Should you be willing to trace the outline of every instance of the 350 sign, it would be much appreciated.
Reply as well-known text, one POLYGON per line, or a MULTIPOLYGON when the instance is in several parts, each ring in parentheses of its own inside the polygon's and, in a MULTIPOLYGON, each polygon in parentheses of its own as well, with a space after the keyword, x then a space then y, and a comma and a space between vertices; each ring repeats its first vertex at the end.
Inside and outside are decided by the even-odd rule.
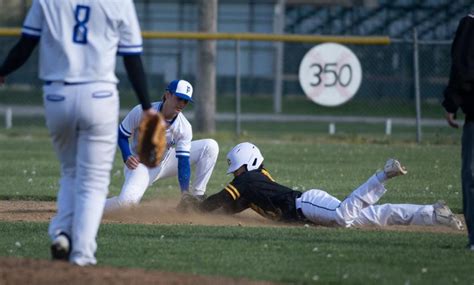
POLYGON ((300 84, 307 97, 316 103, 325 106, 338 106, 350 100, 356 93, 361 83, 362 73, 360 62, 351 50, 342 45, 331 43, 326 43, 314 47, 306 54, 301 62, 299 70, 299 78, 300 84))

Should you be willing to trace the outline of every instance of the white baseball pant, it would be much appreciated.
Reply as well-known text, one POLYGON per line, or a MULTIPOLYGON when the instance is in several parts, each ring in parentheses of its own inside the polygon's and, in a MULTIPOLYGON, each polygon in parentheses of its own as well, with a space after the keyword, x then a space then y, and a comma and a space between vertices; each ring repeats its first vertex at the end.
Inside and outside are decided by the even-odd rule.
POLYGON ((101 82, 87 84, 65 85, 61 83, 53 83, 43 87, 44 94, 43 98, 45 110, 46 122, 61 169, 60 187, 57 199, 57 214, 51 221, 48 232, 52 240, 60 231, 68 234, 72 240, 72 251, 70 257, 70 262, 80 265, 96 264, 95 252, 97 248, 96 237, 101 220, 110 181, 110 175, 116 148, 119 105, 119 98, 115 84, 101 82))
MULTIPOLYGON (((170 177, 177 177, 178 169, 178 159, 176 158, 175 149, 173 148, 165 160, 158 166, 154 168, 149 168, 140 163, 136 169, 132 170, 125 166, 124 167, 125 180, 120 195, 107 199, 105 207, 105 214, 121 208, 137 205, 140 201, 148 187, 158 180, 170 177)), ((191 142, 190 161, 191 166, 195 166, 194 177, 191 187, 193 195, 202 195, 205 193, 207 184, 212 174, 217 158, 219 151, 218 143, 212 139, 203 139, 191 142)))
POLYGON ((387 191, 384 186, 374 174, 365 183, 360 186, 341 202, 341 201, 324 191, 316 189, 306 191, 296 201, 296 207, 301 209, 302 213, 307 219, 316 224, 326 226, 337 226, 342 227, 361 226, 416 225, 435 225, 434 209, 432 205, 394 204, 390 204, 374 205, 383 195, 387 191))

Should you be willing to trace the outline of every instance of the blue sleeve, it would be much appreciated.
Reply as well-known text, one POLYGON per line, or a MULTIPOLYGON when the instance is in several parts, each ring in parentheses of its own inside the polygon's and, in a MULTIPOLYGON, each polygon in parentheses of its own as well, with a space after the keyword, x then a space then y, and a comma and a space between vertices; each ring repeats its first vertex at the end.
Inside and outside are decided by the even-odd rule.
POLYGON ((190 190, 189 189, 189 183, 191 174, 191 170, 190 165, 189 156, 177 156, 178 160, 178 179, 180 186, 182 192, 190 190))
POLYGON ((118 133, 118 145, 121 151, 123 160, 125 163, 127 159, 131 154, 129 143, 129 137, 122 133, 119 128, 118 133))

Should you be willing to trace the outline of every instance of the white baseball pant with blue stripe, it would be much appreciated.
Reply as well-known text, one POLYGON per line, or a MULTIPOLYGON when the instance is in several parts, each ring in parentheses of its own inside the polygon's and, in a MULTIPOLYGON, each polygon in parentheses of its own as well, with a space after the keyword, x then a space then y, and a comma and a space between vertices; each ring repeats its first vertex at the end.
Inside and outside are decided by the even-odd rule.
MULTIPOLYGON (((120 208, 133 206, 138 204, 143 196, 147 188, 157 180, 172 177, 177 177, 178 171, 178 161, 174 148, 172 148, 163 159, 159 166, 153 168, 149 168, 140 163, 136 169, 132 170, 125 166, 124 169, 125 180, 120 195, 107 199, 105 210, 106 213, 120 209, 120 208)), ((212 139, 202 139, 191 142, 190 161, 191 166, 195 166, 194 177, 191 187, 194 195, 202 195, 205 193, 207 184, 210 178, 218 156, 219 148, 217 142, 212 139)))
POLYGON ((365 183, 360 186, 341 202, 340 200, 322 190, 315 189, 304 192, 296 201, 296 207, 301 210, 304 216, 309 220, 317 225, 343 227, 362 226, 414 225, 435 225, 434 209, 432 205, 394 204, 390 204, 374 205, 384 194, 387 190, 374 174, 365 183))
POLYGON ((116 148, 119 107, 119 99, 116 85, 112 83, 99 82, 95 83, 67 85, 60 82, 44 86, 44 102, 46 121, 52 140, 55 152, 59 159, 61 171, 60 187, 57 200, 57 214, 52 220, 49 227, 49 234, 52 239, 60 232, 68 233, 72 240, 72 251, 70 261, 80 265, 96 264, 95 252, 97 248, 96 237, 101 220, 110 181, 110 176, 116 148))

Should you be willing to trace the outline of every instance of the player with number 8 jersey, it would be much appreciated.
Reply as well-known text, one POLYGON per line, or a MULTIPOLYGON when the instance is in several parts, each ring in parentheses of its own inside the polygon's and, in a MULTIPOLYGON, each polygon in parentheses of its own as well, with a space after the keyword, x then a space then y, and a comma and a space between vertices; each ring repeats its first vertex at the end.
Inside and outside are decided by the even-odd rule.
POLYGON ((118 80, 115 75, 116 55, 122 55, 127 73, 140 102, 145 116, 155 115, 156 111, 151 108, 141 57, 142 49, 142 38, 133 0, 33 0, 22 29, 22 35, 19 41, 12 49, 0 68, 0 84, 4 84, 5 76, 16 70, 28 59, 35 47, 39 44, 39 77, 44 81, 43 94, 46 122, 61 169, 60 187, 57 200, 57 214, 52 220, 49 227, 49 234, 52 240, 51 252, 53 259, 65 260, 80 266, 96 264, 95 252, 97 248, 96 239, 104 208, 116 146, 119 108, 119 101, 117 87, 118 80))
POLYGON ((123 55, 141 53, 142 49, 142 40, 132 0, 116 1, 50 1, 40 0, 34 1, 23 27, 23 34, 35 37, 41 36, 40 47, 40 78, 46 81, 64 81, 70 83, 79 83, 99 81, 113 83, 119 83, 115 74, 116 54, 123 55), (50 23, 43 26, 43 22, 50 23), (81 6, 75 3, 82 2, 81 6))

